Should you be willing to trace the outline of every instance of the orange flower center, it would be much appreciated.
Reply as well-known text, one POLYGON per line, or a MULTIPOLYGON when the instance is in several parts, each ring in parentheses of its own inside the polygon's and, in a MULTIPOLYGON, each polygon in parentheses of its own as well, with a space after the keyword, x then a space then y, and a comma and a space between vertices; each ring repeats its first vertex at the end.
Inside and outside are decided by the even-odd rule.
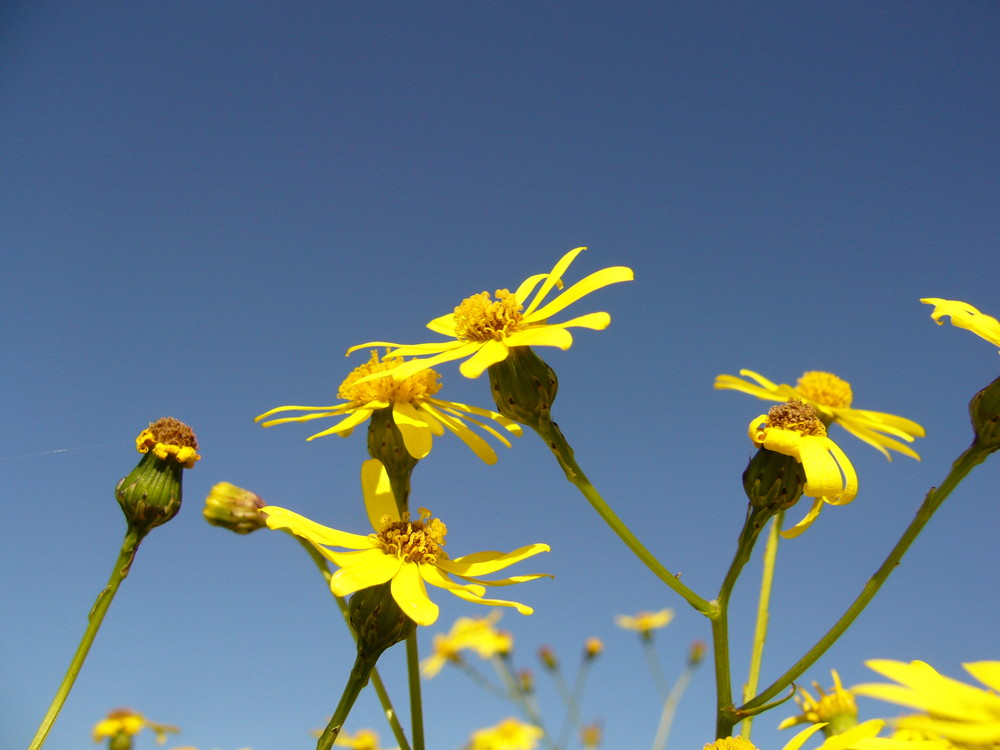
POLYGON ((831 373, 820 371, 810 371, 803 374, 796 383, 796 388, 804 398, 821 405, 833 408, 850 408, 853 398, 853 394, 850 384, 831 373))
POLYGON ((396 380, 391 377, 381 377, 363 382, 358 382, 367 376, 376 373, 388 372, 403 364, 404 359, 400 357, 390 357, 380 362, 377 350, 372 350, 369 361, 354 369, 341 384, 338 393, 338 397, 353 403, 364 404, 374 401, 397 402, 418 402, 436 394, 440 389, 439 374, 432 369, 424 369, 402 380, 396 380))
POLYGON ((492 340, 500 341, 506 336, 525 328, 522 315, 523 306, 512 293, 505 289, 495 291, 496 300, 492 299, 488 292, 482 292, 465 299, 454 311, 456 337, 461 340, 484 342, 492 340))
POLYGON ((446 543, 447 526, 437 518, 431 518, 430 510, 419 508, 420 520, 411 521, 409 512, 404 513, 402 521, 391 521, 387 515, 382 518, 383 529, 376 534, 376 541, 385 554, 395 556, 406 562, 435 564, 439 555, 446 556, 442 549, 446 543))

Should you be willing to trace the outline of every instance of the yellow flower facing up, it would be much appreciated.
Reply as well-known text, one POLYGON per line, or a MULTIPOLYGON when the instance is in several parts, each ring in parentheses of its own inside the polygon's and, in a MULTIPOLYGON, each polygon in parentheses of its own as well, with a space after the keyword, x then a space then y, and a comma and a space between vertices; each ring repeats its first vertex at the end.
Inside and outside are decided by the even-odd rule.
POLYGON ((119 735, 123 734, 130 737, 138 735, 143 729, 147 728, 154 732, 158 743, 162 744, 166 742, 166 734, 171 733, 177 733, 181 730, 176 726, 160 724, 147 720, 143 715, 128 708, 117 708, 109 712, 106 717, 96 724, 93 729, 93 742, 98 743, 105 739, 112 739, 119 735))
POLYGON ((831 670, 834 686, 827 692, 817 683, 812 683, 819 697, 815 698, 802 687, 794 699, 802 711, 799 715, 787 718, 779 724, 779 729, 784 729, 794 725, 806 723, 813 724, 822 722, 827 723, 826 734, 836 734, 856 725, 858 712, 856 703, 852 694, 844 688, 836 670, 831 670))
POLYGON ((969 330, 996 346, 1000 347, 1000 321, 989 315, 982 313, 974 307, 964 302, 934 298, 924 298, 919 301, 934 306, 931 316, 938 325, 943 325, 942 317, 946 316, 950 317, 952 325, 969 330))
POLYGON ((511 652, 513 648, 513 637, 509 632, 500 630, 494 627, 502 614, 498 611, 493 611, 489 616, 479 618, 459 617, 447 634, 436 633, 433 640, 433 653, 421 663, 421 670, 424 677, 429 678, 436 676, 447 662, 457 663, 461 661, 461 651, 471 650, 484 659, 511 652))
POLYGON ((368 729, 362 729, 352 736, 350 733, 341 732, 333 744, 339 747, 351 748, 354 750, 389 750, 380 745, 380 739, 377 733, 368 729))
POLYGON ((804 373, 794 387, 786 384, 776 384, 756 372, 744 369, 739 371, 742 378, 725 374, 717 376, 713 388, 735 390, 752 395, 764 400, 783 401, 794 398, 809 404, 815 409, 826 426, 836 422, 850 433, 879 450, 891 461, 890 449, 919 460, 919 455, 907 445, 894 438, 909 442, 926 434, 924 428, 915 422, 892 414, 852 408, 853 393, 849 383, 828 372, 812 371, 804 373))
POLYGON ((329 583, 334 594, 341 597, 391 581, 391 594, 403 612, 419 625, 430 625, 437 619, 439 608, 427 595, 425 583, 442 588, 463 599, 481 604, 513 607, 523 614, 532 614, 532 608, 516 602, 484 598, 485 586, 503 586, 550 576, 531 574, 490 581, 479 578, 549 549, 546 544, 532 544, 507 553, 485 551, 451 559, 444 550, 447 529, 444 523, 421 507, 418 519, 411 519, 409 513, 399 514, 384 466, 374 458, 363 463, 361 475, 366 510, 375 533, 366 536, 339 531, 319 524, 287 509, 271 506, 263 508, 269 528, 285 530, 309 542, 324 556, 339 567, 329 583), (456 582, 451 576, 463 579, 466 583, 456 582), (335 551, 332 547, 351 551, 335 551))
POLYGON ((415 459, 424 458, 431 450, 433 437, 443 435, 446 429, 458 436, 480 458, 488 464, 496 463, 497 457, 492 447, 466 424, 466 420, 478 426, 510 448, 510 443, 504 435, 482 420, 494 422, 508 432, 519 436, 523 431, 519 425, 495 412, 477 407, 434 398, 440 389, 439 374, 430 369, 423 369, 402 379, 378 376, 394 372, 405 363, 399 356, 387 356, 381 360, 374 349, 368 362, 354 369, 341 385, 337 395, 347 403, 330 406, 282 406, 259 415, 254 421, 260 422, 275 414, 293 411, 310 413, 264 421, 264 427, 290 422, 306 422, 317 419, 341 418, 336 424, 311 436, 307 440, 334 434, 347 438, 354 428, 368 420, 376 410, 391 409, 393 421, 403 437, 407 452, 415 459))
POLYGON ((515 718, 508 718, 492 727, 479 730, 473 733, 467 750, 534 750, 537 746, 540 739, 544 736, 544 732, 537 726, 523 722, 515 718))
POLYGON ((869 683, 853 687, 851 692, 915 709, 922 713, 897 719, 894 723, 897 728, 940 737, 965 750, 984 750, 1000 748, 1000 661, 985 661, 962 664, 964 668, 988 689, 980 688, 942 675, 925 662, 915 661, 908 663, 890 660, 868 660, 866 666, 898 684, 869 683))
POLYGON ((531 276, 512 293, 507 289, 496 290, 494 298, 485 291, 467 298, 450 313, 430 321, 426 327, 453 340, 444 342, 412 345, 372 342, 352 347, 348 353, 371 346, 388 346, 394 356, 417 357, 391 373, 395 379, 405 379, 420 370, 450 361, 465 360, 460 366, 461 373, 468 378, 477 378, 491 365, 506 359, 511 348, 527 346, 552 346, 567 350, 574 340, 568 329, 575 327, 602 330, 610 324, 610 315, 605 312, 590 313, 558 323, 550 323, 548 319, 592 292, 609 285, 634 279, 633 271, 626 267, 609 267, 593 273, 546 301, 553 288, 563 289, 562 276, 576 257, 587 248, 579 247, 564 255, 550 272, 531 276))
POLYGON ((797 400, 792 400, 785 404, 772 407, 766 415, 760 415, 750 423, 748 430, 751 441, 758 447, 795 458, 802 466, 806 476, 803 493, 815 499, 812 507, 801 521, 781 534, 787 538, 796 537, 808 528, 818 516, 824 504, 843 505, 851 502, 857 494, 858 482, 856 473, 846 454, 828 437, 824 426, 811 406, 797 400))
POLYGON ((666 627, 672 620, 674 616, 674 611, 668 607, 657 612, 641 612, 634 616, 624 615, 617 615, 614 619, 616 625, 624 629, 638 632, 642 638, 651 638, 654 630, 666 627))

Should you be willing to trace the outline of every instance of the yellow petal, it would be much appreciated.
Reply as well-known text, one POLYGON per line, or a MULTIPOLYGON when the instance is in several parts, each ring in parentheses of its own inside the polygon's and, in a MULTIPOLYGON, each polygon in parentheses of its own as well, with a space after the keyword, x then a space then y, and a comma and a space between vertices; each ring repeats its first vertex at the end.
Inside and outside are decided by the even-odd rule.
POLYGON ((456 327, 454 313, 450 313, 432 320, 426 324, 426 328, 451 338, 456 338, 456 327))
POLYGON ((935 306, 931 316, 939 325, 943 323, 940 317, 949 316, 954 326, 969 330, 995 345, 1000 347, 1000 321, 993 317, 983 313, 968 303, 937 298, 926 298, 919 301, 935 306))
POLYGON ((269 528, 286 530, 316 544, 327 545, 351 549, 370 549, 373 543, 365 536, 344 532, 324 526, 294 512, 277 506, 267 505, 262 512, 266 513, 266 521, 269 528))
POLYGON ((418 564, 412 563, 403 563, 396 574, 392 579, 391 592, 393 597, 404 613, 419 625, 429 625, 434 623, 438 616, 439 608, 428 597, 424 583, 421 577, 418 564))
POLYGON ((362 589, 381 584, 393 578, 404 565, 401 560, 393 555, 387 555, 380 549, 371 549, 359 552, 337 554, 337 564, 343 566, 333 574, 330 580, 331 591, 338 596, 346 596, 362 589))
POLYGON ((428 455, 432 447, 432 434, 428 425, 409 401, 398 401, 393 403, 393 419, 402 436, 407 451, 413 458, 422 459, 428 455))
POLYGON ((444 570, 462 576, 476 576, 488 574, 500 570, 539 553, 550 551, 548 544, 538 543, 522 547, 511 552, 505 553, 494 551, 484 551, 449 560, 439 561, 438 566, 444 570))
POLYGON ((842 495, 844 491, 844 480, 839 466, 830 451, 827 443, 833 442, 816 436, 802 436, 799 447, 799 456, 806 475, 806 482, 803 492, 810 497, 830 496, 835 497, 842 495))
POLYGON ((461 364, 459 368, 462 375, 468 378, 477 378, 491 365, 503 360, 509 355, 509 350, 504 342, 493 340, 477 345, 478 350, 467 360, 461 364))
POLYGON ((589 275, 580 281, 574 284, 545 306, 536 308, 533 304, 531 309, 525 312, 525 317, 532 320, 539 319, 545 319, 559 312, 575 302, 600 288, 616 283, 633 280, 635 276, 631 268, 619 266, 602 269, 589 275))
MULTIPOLYGON (((276 413, 288 411, 299 411, 322 412, 321 416, 332 416, 337 415, 343 411, 352 408, 348 405, 340 404, 342 405, 322 406, 313 406, 293 405, 278 407, 261 414, 254 418, 254 422, 259 422, 269 416, 276 413)), ((311 415, 307 415, 302 417, 293 417, 266 423, 269 424, 275 424, 288 421, 297 421, 307 419, 318 418, 318 416, 311 415)))
POLYGON ((382 463, 377 459, 369 459, 363 462, 361 469, 361 483, 366 511, 372 527, 375 531, 380 531, 382 527, 381 519, 387 514, 392 521, 399 521, 401 517, 391 487, 387 471, 382 463))
MULTIPOLYGON (((536 295, 528 306, 524 311, 525 316, 529 315, 539 306, 554 286, 562 287, 562 275, 577 256, 580 253, 586 249, 585 247, 580 247, 572 250, 565 254, 556 264, 546 277, 544 282, 536 295)), ((518 297, 519 301, 523 298, 518 297)))
MULTIPOLYGON (((495 451, 485 440, 468 428, 461 419, 454 417, 438 411, 426 403, 422 407, 430 412, 442 424, 456 435, 482 460, 489 465, 495 464, 498 460, 495 451)), ((484 425, 482 425, 486 429, 490 429, 484 425)), ((495 431, 490 430, 496 435, 495 431)))
POLYGON ((817 731, 824 727, 826 723, 818 723, 810 726, 802 730, 798 733, 784 746, 783 750, 799 750, 806 741, 817 731))
POLYGON ((824 504, 824 499, 821 497, 816 497, 812 506, 804 518, 793 526, 780 532, 780 535, 785 538, 795 538, 804 532, 813 522, 819 514, 824 504))
POLYGON ((547 324, 543 325, 535 325, 512 334, 504 339, 509 347, 520 346, 551 346, 566 350, 570 348, 573 342, 572 334, 561 324, 547 324))
MULTIPOLYGON (((534 275, 529 277, 515 290, 514 295, 517 300, 523 305, 539 283, 548 278, 549 274, 544 273, 534 275)), ((562 288, 561 282, 555 286, 562 288)))
POLYGON ((358 408, 344 419, 333 426, 325 430, 315 434, 307 438, 308 441, 331 434, 338 434, 346 437, 350 434, 354 427, 366 421, 370 416, 373 410, 372 408, 358 408))
POLYGON ((996 692, 1000 692, 1000 661, 981 661, 977 662, 964 663, 963 666, 968 672, 978 680, 996 692))

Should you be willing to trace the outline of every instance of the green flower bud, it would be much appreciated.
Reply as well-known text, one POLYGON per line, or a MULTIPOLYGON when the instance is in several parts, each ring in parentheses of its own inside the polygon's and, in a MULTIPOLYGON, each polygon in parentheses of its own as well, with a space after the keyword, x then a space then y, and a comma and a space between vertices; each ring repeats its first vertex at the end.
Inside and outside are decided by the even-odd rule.
POLYGON ((401 433, 393 420, 391 407, 372 411, 368 432, 368 450, 371 457, 379 460, 385 466, 400 515, 408 510, 408 499, 410 492, 410 477, 419 460, 410 455, 406 447, 401 433))
POLYGON ((144 454, 133 471, 120 481, 116 488, 116 497, 130 526, 143 536, 153 528, 171 520, 180 509, 182 494, 182 470, 193 466, 200 457, 197 452, 197 441, 191 428, 171 416, 153 423, 136 438, 137 451, 144 454))
POLYGON ((743 474, 743 486, 752 507, 765 510, 771 515, 794 505, 802 495, 806 480, 804 469, 798 459, 761 447, 749 462, 743 474))
POLYGON ((228 529, 239 534, 248 534, 266 526, 266 522, 258 510, 267 504, 254 493, 226 482, 213 485, 206 499, 203 514, 208 523, 228 529))
POLYGON ((497 408, 502 415, 536 429, 551 422, 550 411, 558 390, 558 380, 554 371, 526 345, 512 348, 505 359, 492 365, 488 369, 492 389, 497 408))
POLYGON ((992 452, 1000 449, 1000 377, 973 396, 969 406, 970 416, 976 436, 976 443, 985 450, 992 452))
POLYGON ((417 626, 400 608, 391 593, 391 582, 386 583, 359 590, 351 596, 348 606, 349 620, 357 636, 357 647, 359 656, 370 658, 374 662, 384 650, 404 640, 414 632, 417 626))

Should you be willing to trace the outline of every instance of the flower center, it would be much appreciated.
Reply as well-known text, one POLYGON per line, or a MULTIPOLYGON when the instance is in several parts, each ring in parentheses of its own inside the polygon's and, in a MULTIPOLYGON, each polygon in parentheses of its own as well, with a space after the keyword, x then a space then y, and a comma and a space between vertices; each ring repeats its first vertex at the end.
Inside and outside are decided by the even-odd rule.
POLYGON ((488 292, 482 292, 465 299, 454 311, 456 338, 463 340, 485 342, 491 340, 501 340, 506 336, 524 328, 522 313, 523 305, 519 303, 515 295, 505 289, 495 291, 496 300, 492 299, 488 292))
POLYGON ((803 435, 809 435, 826 436, 826 430, 815 409, 811 406, 798 399, 790 399, 787 403, 772 406, 767 413, 767 423, 769 427, 797 432, 803 435))
POLYGON ((193 430, 186 424, 172 417, 164 417, 150 424, 147 431, 154 442, 179 447, 177 448, 188 447, 197 450, 198 444, 193 430))
POLYGON ((820 405, 835 408, 849 408, 854 397, 850 384, 831 373, 820 371, 810 371, 805 373, 798 379, 796 387, 803 397, 820 405))
POLYGON ((377 350, 372 350, 369 361, 354 369, 341 384, 338 393, 338 397, 353 403, 365 404, 374 401, 397 402, 417 402, 433 395, 440 390, 439 374, 431 369, 424 369, 407 378, 398 381, 390 377, 382 377, 363 382, 357 382, 371 374, 391 371, 403 363, 404 359, 400 357, 390 357, 380 362, 377 350))
POLYGON ((758 750, 749 740, 742 737, 728 737, 726 738, 717 740, 713 743, 704 744, 704 750, 758 750))
POLYGON ((395 556, 406 562, 435 564, 439 555, 447 557, 442 548, 446 543, 445 538, 447 531, 446 525, 437 518, 431 518, 430 512, 425 508, 418 508, 420 519, 411 522, 409 512, 404 513, 401 521, 391 521, 387 515, 382 518, 383 529, 376 534, 376 541, 385 554, 395 556))

